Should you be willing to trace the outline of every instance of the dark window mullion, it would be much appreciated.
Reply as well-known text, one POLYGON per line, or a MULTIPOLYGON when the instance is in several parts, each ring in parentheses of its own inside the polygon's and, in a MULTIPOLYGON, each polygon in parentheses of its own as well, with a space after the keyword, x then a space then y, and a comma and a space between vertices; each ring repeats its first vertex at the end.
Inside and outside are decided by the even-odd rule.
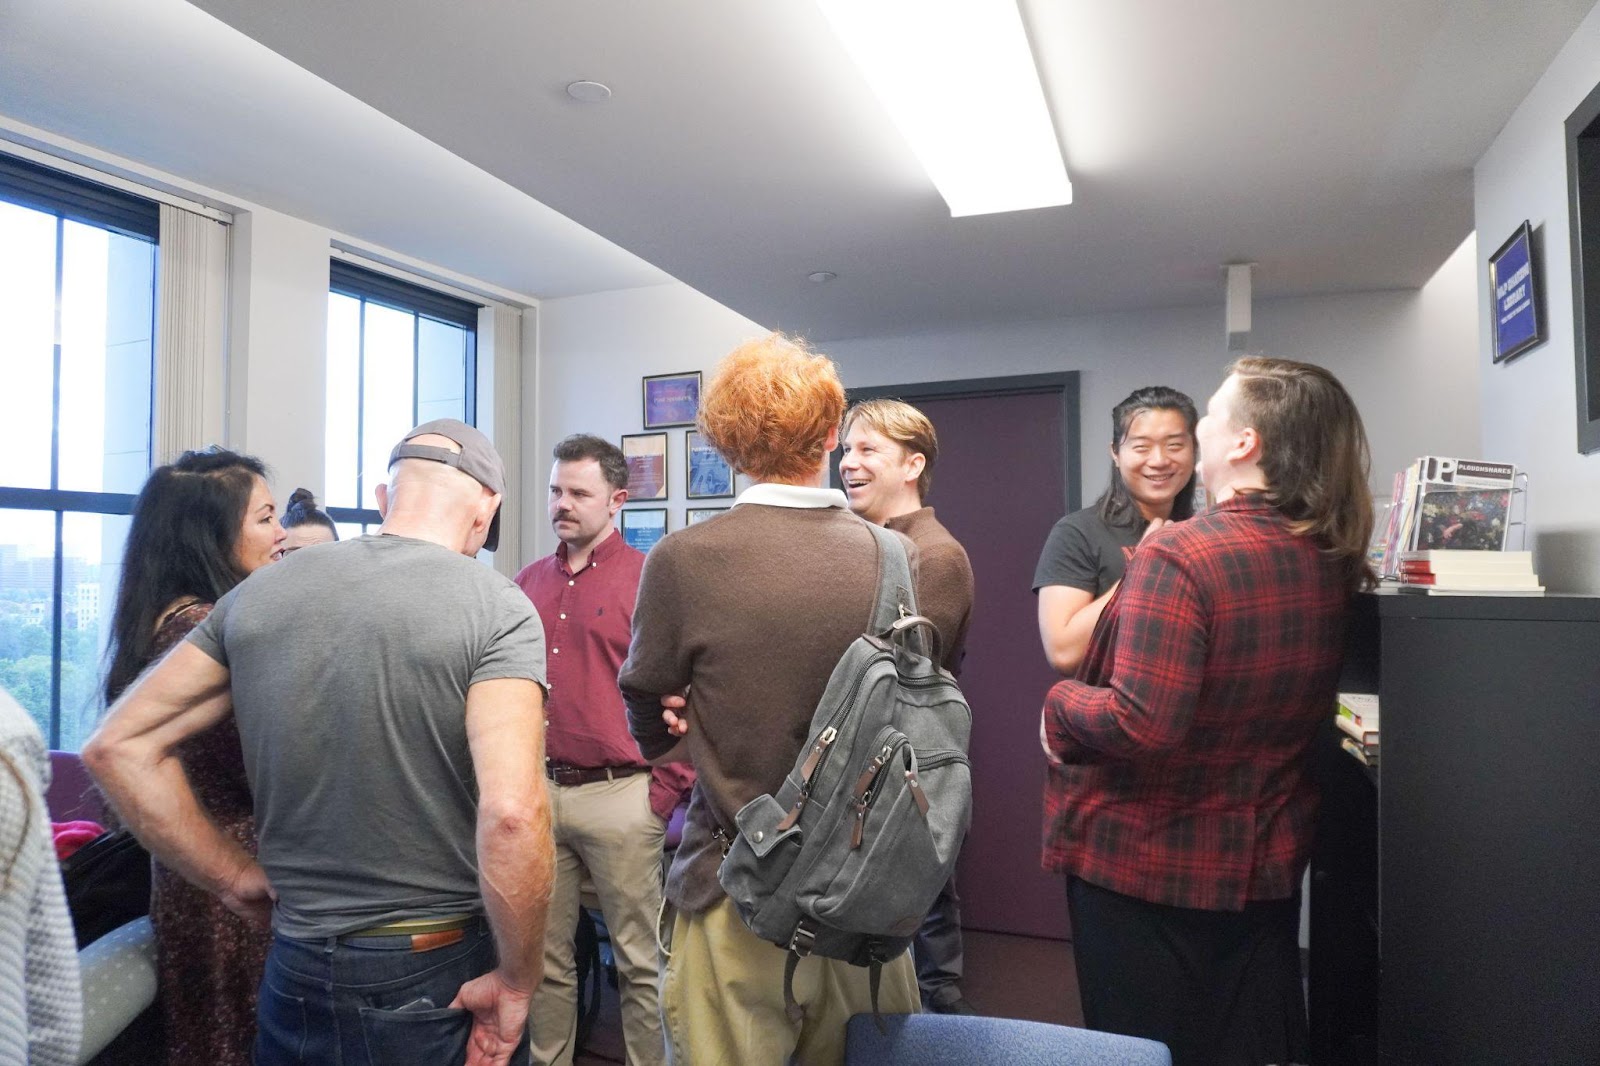
POLYGON ((359 508, 364 502, 364 421, 365 395, 365 325, 367 302, 362 296, 358 301, 358 385, 357 408, 357 431, 356 503, 359 508))
POLYGON ((52 420, 49 489, 59 490, 61 386, 64 272, 64 220, 58 213, 56 217, 55 238, 53 342, 52 359, 52 420))
POLYGON ((463 369, 465 380, 464 421, 473 426, 477 426, 477 381, 476 330, 464 331, 464 350, 463 369))
POLYGON ((51 644, 52 663, 50 707, 48 739, 51 750, 60 746, 62 687, 62 653, 64 562, 64 513, 57 510, 54 514, 54 552, 52 577, 53 595, 53 618, 51 644))
MULTIPOLYGON (((57 509, 54 514, 52 585, 53 590, 51 647, 50 704, 48 738, 51 749, 59 747, 62 685, 63 576, 64 566, 63 512, 57 509)), ((60 433, 64 269, 64 219, 57 213, 55 232, 55 292, 52 385, 52 421, 50 467, 50 491, 55 493, 60 491, 60 433)))

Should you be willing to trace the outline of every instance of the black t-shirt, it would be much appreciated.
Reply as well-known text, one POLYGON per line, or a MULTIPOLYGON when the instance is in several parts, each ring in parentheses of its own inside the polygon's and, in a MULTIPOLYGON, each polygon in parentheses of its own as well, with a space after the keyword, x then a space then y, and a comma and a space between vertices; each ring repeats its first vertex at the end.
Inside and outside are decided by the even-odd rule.
POLYGON ((1058 585, 1081 589, 1098 598, 1122 578, 1126 564, 1144 531, 1143 522, 1129 529, 1108 527, 1099 516, 1097 507, 1089 507, 1067 515, 1056 523, 1046 541, 1033 580, 1034 592, 1045 586, 1058 585))

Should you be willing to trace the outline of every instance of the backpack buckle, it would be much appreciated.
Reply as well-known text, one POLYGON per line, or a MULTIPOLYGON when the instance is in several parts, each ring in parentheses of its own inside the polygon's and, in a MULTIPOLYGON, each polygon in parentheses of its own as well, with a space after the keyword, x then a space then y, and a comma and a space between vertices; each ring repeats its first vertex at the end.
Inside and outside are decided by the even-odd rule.
POLYGON ((812 952, 816 938, 815 932, 802 921, 796 926, 787 949, 797 957, 802 958, 809 956, 812 952))

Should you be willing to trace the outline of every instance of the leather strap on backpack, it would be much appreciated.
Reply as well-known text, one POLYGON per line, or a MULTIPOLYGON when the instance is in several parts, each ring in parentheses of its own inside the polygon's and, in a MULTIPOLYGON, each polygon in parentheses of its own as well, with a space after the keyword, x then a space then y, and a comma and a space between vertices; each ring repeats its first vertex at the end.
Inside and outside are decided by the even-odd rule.
MULTIPOLYGON (((784 980, 784 991, 785 1013, 791 1023, 798 1024, 804 1020, 804 1009, 795 999, 793 991, 793 979, 800 960, 810 955, 815 936, 814 931, 803 918, 797 925, 790 941, 785 967, 784 980)), ((874 1009, 876 1012, 876 997, 874 993, 874 1009)))

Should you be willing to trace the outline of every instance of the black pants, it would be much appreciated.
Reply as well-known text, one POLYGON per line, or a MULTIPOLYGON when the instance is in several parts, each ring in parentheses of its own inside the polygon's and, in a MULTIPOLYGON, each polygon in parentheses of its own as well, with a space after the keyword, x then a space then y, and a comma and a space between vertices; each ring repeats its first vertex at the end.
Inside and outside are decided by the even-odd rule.
POLYGON ((941 890, 912 941, 921 998, 926 1009, 947 1006, 962 997, 960 983, 963 971, 963 946, 959 907, 954 873, 941 890))
POLYGON ((1240 913, 1170 907, 1119 894, 1074 877, 1066 883, 1075 959, 1086 1025, 1092 1029, 1159 1040, 1171 1049, 1174 1066, 1260 1066, 1309 1062, 1309 1042, 1298 952, 1299 898, 1251 903, 1240 913))

